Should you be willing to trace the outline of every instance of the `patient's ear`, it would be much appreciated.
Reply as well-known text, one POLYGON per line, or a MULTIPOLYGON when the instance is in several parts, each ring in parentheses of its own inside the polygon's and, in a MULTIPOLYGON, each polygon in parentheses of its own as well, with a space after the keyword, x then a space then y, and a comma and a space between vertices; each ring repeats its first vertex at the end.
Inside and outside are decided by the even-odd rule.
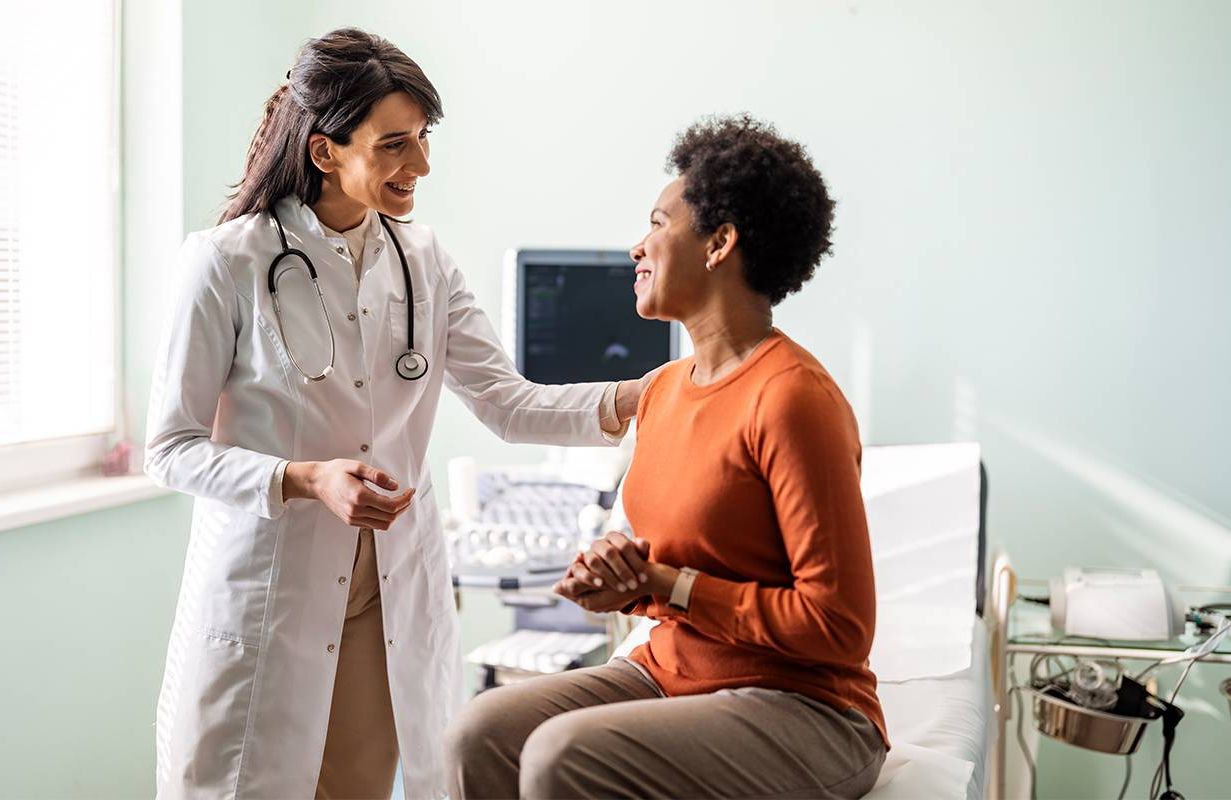
POLYGON ((732 253, 738 240, 738 231, 732 223, 722 223, 708 238, 706 244, 706 270, 712 271, 720 266, 732 253))

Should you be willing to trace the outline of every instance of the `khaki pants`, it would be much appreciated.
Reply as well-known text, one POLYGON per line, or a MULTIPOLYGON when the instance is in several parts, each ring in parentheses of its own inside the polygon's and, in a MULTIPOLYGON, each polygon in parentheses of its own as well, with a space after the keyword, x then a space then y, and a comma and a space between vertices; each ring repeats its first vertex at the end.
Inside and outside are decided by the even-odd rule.
POLYGON ((840 711, 798 694, 759 688, 742 688, 701 695, 666 698, 650 678, 631 662, 619 659, 607 665, 536 678, 482 693, 469 704, 446 735, 446 761, 451 798, 697 798, 701 797, 780 798, 855 798, 872 789, 885 757, 884 744, 875 726, 857 710, 840 711))
POLYGON ((399 754, 394 724, 387 671, 377 564, 372 529, 361 529, 349 589, 346 617, 338 650, 338 663, 324 752, 315 796, 322 799, 355 798, 388 800, 391 794, 399 754))

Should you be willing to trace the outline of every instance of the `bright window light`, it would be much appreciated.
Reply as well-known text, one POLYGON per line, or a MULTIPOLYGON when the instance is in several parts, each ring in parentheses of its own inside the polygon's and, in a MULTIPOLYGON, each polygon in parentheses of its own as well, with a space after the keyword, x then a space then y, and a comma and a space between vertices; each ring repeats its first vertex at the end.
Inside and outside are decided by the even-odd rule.
POLYGON ((0 3, 0 446, 114 431, 117 400, 117 229, 118 188, 115 13, 112 2, 62 3, 0 3))

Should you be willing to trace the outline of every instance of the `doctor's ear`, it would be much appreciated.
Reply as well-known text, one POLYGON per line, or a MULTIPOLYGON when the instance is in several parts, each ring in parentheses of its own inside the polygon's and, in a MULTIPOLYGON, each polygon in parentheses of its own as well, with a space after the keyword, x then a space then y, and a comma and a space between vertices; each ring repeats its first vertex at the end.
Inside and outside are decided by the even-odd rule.
POLYGON ((308 153, 314 165, 323 173, 330 173, 336 170, 337 166, 336 154, 337 146, 328 136, 320 133, 315 133, 310 135, 308 142, 308 153))

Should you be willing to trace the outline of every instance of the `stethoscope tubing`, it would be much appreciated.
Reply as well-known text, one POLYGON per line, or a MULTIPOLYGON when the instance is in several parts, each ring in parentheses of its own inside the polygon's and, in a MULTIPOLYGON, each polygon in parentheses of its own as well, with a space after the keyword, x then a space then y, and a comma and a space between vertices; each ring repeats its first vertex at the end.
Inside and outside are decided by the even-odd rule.
MULTIPOLYGON (((269 211, 277 230, 282 250, 272 261, 267 273, 267 282, 282 342, 293 365, 307 383, 319 382, 328 377, 334 370, 336 355, 336 341, 331 321, 313 262, 304 251, 289 246, 283 226, 275 210, 271 207, 269 211), (289 256, 299 259, 307 268, 311 282, 317 294, 330 335, 330 354, 329 363, 319 375, 308 375, 297 361, 288 343, 284 330, 276 278, 278 265, 289 256)), ((413 285, 407 259, 400 241, 393 231, 387 216, 379 213, 380 220, 397 253, 405 284, 408 325, 407 350, 394 361, 395 372, 404 380, 416 380, 424 376, 428 369, 428 362, 425 356, 414 349, 413 285)))

